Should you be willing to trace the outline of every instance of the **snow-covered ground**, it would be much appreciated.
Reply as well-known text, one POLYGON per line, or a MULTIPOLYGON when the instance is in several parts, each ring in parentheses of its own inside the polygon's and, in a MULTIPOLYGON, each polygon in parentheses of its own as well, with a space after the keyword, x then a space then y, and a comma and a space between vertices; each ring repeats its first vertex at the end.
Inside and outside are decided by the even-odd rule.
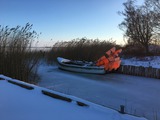
POLYGON ((41 86, 57 91, 67 94, 79 97, 92 102, 108 107, 118 110, 120 105, 125 105, 125 108, 128 113, 135 115, 142 116, 146 117, 151 120, 155 120, 155 117, 160 117, 160 97, 159 93, 160 89, 159 84, 160 86, 160 81, 157 79, 141 77, 125 75, 117 74, 94 75, 92 74, 83 74, 65 71, 58 69, 57 66, 49 66, 41 65, 38 72, 41 78, 41 81, 39 82, 39 86, 41 86))
POLYGON ((121 65, 122 64, 123 65, 127 65, 140 66, 147 67, 160 68, 160 56, 153 56, 151 57, 147 57, 135 58, 135 57, 128 59, 122 59, 124 58, 121 59, 122 61, 121 65))
POLYGON ((5 80, 0 80, 0 119, 3 120, 145 120, 144 118, 136 117, 129 115, 125 114, 121 114, 118 112, 89 102, 69 95, 64 95, 64 94, 48 90, 44 88, 39 87, 22 82, 0 75, 0 79, 1 78, 7 79, 5 80), (71 98, 72 102, 70 103, 60 100, 49 97, 42 94, 41 90, 45 90, 48 91, 53 92, 59 95, 71 98), (34 87, 34 89, 32 90, 28 90, 24 88, 22 88, 16 85, 10 83, 6 80, 8 80, 27 85, 34 87), (80 101, 88 105, 89 105, 89 107, 85 107, 79 106, 74 102, 76 101, 80 101))
MULTIPOLYGON (((23 84, 27 83, 22 82, 0 75, 0 77, 7 79, 5 80, 0 80, 0 120, 49 120, 53 119, 62 120, 122 120, 145 120, 145 118, 132 116, 125 114, 121 114, 113 109, 119 110, 120 105, 125 105, 125 112, 135 115, 143 116, 151 120, 158 120, 160 116, 160 95, 159 97, 160 86, 159 88, 160 81, 156 79, 124 75, 117 74, 95 75, 83 74, 75 73, 64 71, 59 70, 56 66, 51 66, 41 65, 38 70, 41 80, 38 85, 43 87, 39 87, 32 85, 35 88, 32 90, 25 89, 7 82, 7 80, 15 81, 23 84), (41 90, 46 90, 72 99, 71 103, 49 97, 42 94, 41 90), (75 101, 80 101, 90 106, 88 107, 82 107, 77 105, 75 101), (114 109, 106 108, 110 107, 114 109), (45 89, 47 88, 52 90, 45 89)), ((152 57, 140 58, 122 59, 122 65, 131 65, 149 67, 160 68, 160 57, 152 57)))

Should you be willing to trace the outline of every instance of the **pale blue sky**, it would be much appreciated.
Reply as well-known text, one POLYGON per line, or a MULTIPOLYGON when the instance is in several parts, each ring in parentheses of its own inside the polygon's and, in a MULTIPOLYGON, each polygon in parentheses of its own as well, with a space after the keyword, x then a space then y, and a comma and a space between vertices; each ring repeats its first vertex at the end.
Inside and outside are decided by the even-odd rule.
MULTIPOLYGON (((8 25, 11 27, 18 25, 24 26, 28 22, 33 24, 33 30, 37 31, 38 33, 42 32, 39 38, 39 46, 44 46, 53 45, 55 41, 68 40, 73 40, 71 39, 86 37, 90 39, 94 39, 98 38, 104 40, 112 38, 118 42, 116 43, 123 43, 123 32, 118 28, 118 24, 122 22, 124 16, 119 16, 117 12, 124 10, 123 3, 127 0, 0 0, 0 25, 4 26, 8 25)), ((139 2, 144 0, 138 0, 139 2)))

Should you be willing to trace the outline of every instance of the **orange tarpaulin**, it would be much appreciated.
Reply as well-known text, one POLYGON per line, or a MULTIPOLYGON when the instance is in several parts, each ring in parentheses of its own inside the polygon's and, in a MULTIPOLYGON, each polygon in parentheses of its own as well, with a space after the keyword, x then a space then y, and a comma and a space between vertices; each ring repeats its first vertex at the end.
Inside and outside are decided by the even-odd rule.
POLYGON ((106 54, 99 59, 97 60, 96 65, 99 66, 104 66, 105 68, 105 70, 112 71, 113 70, 117 70, 118 67, 119 69, 121 61, 119 56, 118 56, 120 52, 121 54, 122 49, 116 50, 116 48, 114 47, 112 48, 106 52, 106 54))

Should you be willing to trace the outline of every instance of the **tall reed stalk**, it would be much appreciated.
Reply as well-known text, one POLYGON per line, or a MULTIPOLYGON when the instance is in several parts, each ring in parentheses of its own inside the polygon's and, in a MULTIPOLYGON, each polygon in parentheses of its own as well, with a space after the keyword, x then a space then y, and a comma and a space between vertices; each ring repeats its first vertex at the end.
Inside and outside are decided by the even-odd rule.
POLYGON ((97 39, 93 40, 93 39, 82 38, 80 39, 76 39, 66 42, 59 42, 55 43, 52 49, 52 50, 49 51, 47 59, 49 63, 51 63, 56 60, 57 57, 64 57, 69 59, 78 60, 95 61, 101 57, 101 56, 105 54, 105 52, 114 46, 117 46, 115 47, 120 48, 120 46, 116 45, 115 41, 109 40, 102 40, 104 41, 97 39))
POLYGON ((39 59, 37 55, 33 55, 33 51, 31 49, 33 42, 38 35, 35 31, 32 31, 32 25, 28 23, 23 27, 19 26, 18 26, 11 28, 7 27, 9 26, 2 27, 4 26, 0 26, 0 74, 2 74, 24 81, 32 83, 35 83, 36 72, 37 64, 38 66, 38 61, 39 59))

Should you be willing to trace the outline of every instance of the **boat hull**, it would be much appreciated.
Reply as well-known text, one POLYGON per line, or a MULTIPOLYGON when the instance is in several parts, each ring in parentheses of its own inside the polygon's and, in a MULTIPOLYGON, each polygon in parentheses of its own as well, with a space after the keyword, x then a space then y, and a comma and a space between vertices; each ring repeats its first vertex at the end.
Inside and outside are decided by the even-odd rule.
POLYGON ((58 67, 61 69, 74 72, 86 73, 93 74, 105 74, 106 72, 104 68, 105 67, 92 66, 84 65, 80 65, 68 64, 66 63, 70 61, 70 60, 59 57, 57 59, 58 63, 58 67))

